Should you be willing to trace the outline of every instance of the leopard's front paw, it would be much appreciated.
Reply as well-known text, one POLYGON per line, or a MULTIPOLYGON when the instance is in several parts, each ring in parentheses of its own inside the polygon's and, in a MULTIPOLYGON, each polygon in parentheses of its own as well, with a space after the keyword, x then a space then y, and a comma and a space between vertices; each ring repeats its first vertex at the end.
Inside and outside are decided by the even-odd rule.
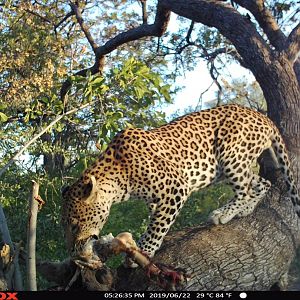
POLYGON ((222 207, 222 208, 217 209, 212 212, 209 217, 209 221, 216 225, 229 223, 230 220, 234 218, 237 213, 232 212, 228 209, 226 207, 222 207))

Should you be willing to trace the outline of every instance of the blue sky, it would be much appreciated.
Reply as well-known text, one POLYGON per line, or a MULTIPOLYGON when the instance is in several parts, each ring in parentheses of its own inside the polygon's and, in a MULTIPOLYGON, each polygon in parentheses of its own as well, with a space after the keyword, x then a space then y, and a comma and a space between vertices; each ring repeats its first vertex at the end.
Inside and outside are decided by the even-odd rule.
MULTIPOLYGON (((211 87, 212 82, 212 78, 211 78, 205 62, 203 61, 198 63, 194 70, 186 73, 186 74, 177 78, 174 85, 182 87, 182 90, 175 95, 174 103, 163 108, 163 110, 167 115, 167 117, 172 116, 170 115, 179 110, 183 112, 185 108, 191 107, 201 109, 199 101, 202 93, 202 108, 208 102, 216 98, 217 87, 214 83, 211 87)), ((247 78, 251 83, 254 79, 254 78, 250 71, 245 69, 236 63, 232 63, 227 66, 224 70, 224 74, 222 76, 224 79, 230 82, 234 79, 243 77, 247 78)))
MULTIPOLYGON (((202 93, 202 109, 206 102, 208 102, 216 98, 217 86, 211 82, 213 82, 209 72, 205 61, 198 62, 193 71, 186 72, 184 75, 177 78, 174 84, 176 86, 182 87, 181 91, 177 93, 174 100, 174 104, 164 107, 163 110, 166 114, 169 117, 178 110, 183 113, 184 109, 190 107, 197 110, 201 109, 200 104, 200 97, 202 93)), ((244 77, 248 78, 251 83, 255 79, 251 73, 251 72, 242 67, 237 63, 230 63, 224 68, 222 76, 226 81, 230 82, 234 79, 244 77)), ((176 15, 172 13, 168 29, 171 32, 176 32, 179 26, 179 23, 176 15)))

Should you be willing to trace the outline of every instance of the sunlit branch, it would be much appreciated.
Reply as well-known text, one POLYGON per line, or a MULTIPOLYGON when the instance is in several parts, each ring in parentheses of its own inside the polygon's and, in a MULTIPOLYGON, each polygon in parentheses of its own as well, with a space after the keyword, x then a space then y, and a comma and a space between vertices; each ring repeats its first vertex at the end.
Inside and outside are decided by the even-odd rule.
POLYGON ((92 48, 92 49, 95 54, 98 47, 98 46, 91 34, 89 30, 85 24, 80 10, 77 5, 73 3, 70 0, 70 4, 71 8, 75 15, 78 23, 85 36, 89 43, 92 48))

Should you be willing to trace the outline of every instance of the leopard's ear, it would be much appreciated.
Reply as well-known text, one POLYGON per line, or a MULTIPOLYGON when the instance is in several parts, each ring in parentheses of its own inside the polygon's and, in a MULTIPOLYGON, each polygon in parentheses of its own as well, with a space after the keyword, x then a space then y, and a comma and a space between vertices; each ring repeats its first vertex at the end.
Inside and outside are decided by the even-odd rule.
POLYGON ((97 193, 97 185, 96 178, 94 176, 90 176, 90 180, 88 184, 87 185, 87 189, 86 198, 84 200, 85 203, 88 204, 92 202, 95 198, 97 193))

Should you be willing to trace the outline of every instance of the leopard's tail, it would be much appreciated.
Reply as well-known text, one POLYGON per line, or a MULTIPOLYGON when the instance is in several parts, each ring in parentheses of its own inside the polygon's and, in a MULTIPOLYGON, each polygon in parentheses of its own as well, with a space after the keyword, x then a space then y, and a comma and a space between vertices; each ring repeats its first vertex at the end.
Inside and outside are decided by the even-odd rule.
POLYGON ((288 189, 288 193, 291 200, 295 208, 297 214, 300 218, 300 199, 297 187, 295 183, 293 175, 291 171, 290 162, 285 144, 281 135, 276 127, 274 127, 274 133, 271 139, 272 144, 272 148, 274 151, 278 166, 283 174, 288 189))

